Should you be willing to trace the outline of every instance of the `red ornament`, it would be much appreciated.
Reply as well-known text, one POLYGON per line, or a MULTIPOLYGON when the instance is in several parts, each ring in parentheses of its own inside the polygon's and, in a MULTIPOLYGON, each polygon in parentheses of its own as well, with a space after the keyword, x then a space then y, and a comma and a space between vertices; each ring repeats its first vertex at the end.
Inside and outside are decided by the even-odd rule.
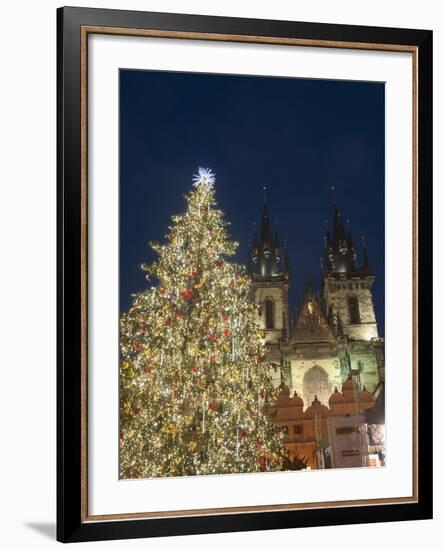
POLYGON ((182 312, 178 311, 176 313, 176 317, 181 318, 185 317, 184 316, 184 314, 182 312))
POLYGON ((160 289, 159 292, 159 294, 163 296, 164 294, 165 296, 165 290, 164 289, 160 289))
POLYGON ((139 415, 141 411, 140 407, 136 406, 134 409, 134 413, 135 415, 139 415))
POLYGON ((215 361, 215 357, 216 359, 215 355, 210 355, 208 358, 208 359, 210 362, 215 361))
POLYGON ((222 317, 223 321, 227 322, 229 320, 229 316, 227 314, 223 314, 222 317))
POLYGON ((139 333, 144 334, 146 334, 148 332, 148 328, 144 327, 143 327, 139 329, 139 333))
POLYGON ((172 325, 172 320, 171 318, 167 318, 165 322, 166 325, 171 327, 172 325))
POLYGON ((152 373, 152 369, 148 368, 144 368, 143 373, 146 375, 150 375, 152 373))
POLYGON ((225 328, 223 333, 225 337, 226 337, 230 336, 230 332, 228 328, 225 328))
POLYGON ((262 443, 260 441, 256 441, 256 445, 255 443, 256 449, 258 449, 262 448, 262 443))
POLYGON ((198 372, 198 368, 194 367, 193 366, 190 370, 191 373, 193 374, 197 374, 198 372))
POLYGON ((231 279, 229 282, 230 287, 231 286, 234 286, 234 279, 231 279))
POLYGON ((216 267, 220 268, 223 267, 224 263, 223 261, 219 261, 215 263, 216 267))
POLYGON ((198 274, 197 271, 193 270, 191 274, 193 277, 197 277, 198 274))
POLYGON ((139 342, 138 341, 135 345, 135 350, 137 351, 141 351, 142 349, 142 344, 139 342))
POLYGON ((192 290, 184 290, 186 291, 182 291, 181 294, 182 299, 187 300, 191 298, 193 294, 192 290))
POLYGON ((215 342, 216 341, 216 337, 215 335, 211 335, 210 334, 209 339, 211 342, 215 342))
POLYGON ((208 409, 212 410, 216 409, 216 403, 212 402, 209 402, 208 405, 208 409))
POLYGON ((244 430, 240 430, 239 435, 239 437, 243 438, 244 437, 247 435, 245 431, 244 430))
POLYGON ((265 392, 262 390, 259 391, 259 396, 262 398, 266 397, 265 396, 265 392))

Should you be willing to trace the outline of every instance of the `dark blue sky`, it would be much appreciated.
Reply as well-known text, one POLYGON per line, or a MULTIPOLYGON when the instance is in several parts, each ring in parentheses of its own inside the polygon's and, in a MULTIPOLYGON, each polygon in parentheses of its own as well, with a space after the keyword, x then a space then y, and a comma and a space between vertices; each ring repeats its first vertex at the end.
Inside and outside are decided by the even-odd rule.
POLYGON ((280 236, 287 238, 293 281, 290 296, 292 309, 303 290, 305 276, 313 276, 318 287, 326 217, 331 223, 332 211, 331 185, 335 185, 337 202, 344 220, 348 219, 356 245, 360 245, 361 235, 365 235, 370 259, 376 278, 374 289, 376 313, 381 335, 384 329, 384 84, 360 82, 121 70, 120 75, 120 307, 124 312, 131 303, 130 294, 147 286, 140 264, 155 259, 147 241, 163 241, 172 215, 184 211, 183 193, 189 191, 198 166, 211 167, 216 174, 216 194, 219 205, 231 225, 231 237, 240 242, 237 260, 244 263, 254 222, 260 223, 263 200, 262 187, 266 185, 270 217, 275 223, 280 236))

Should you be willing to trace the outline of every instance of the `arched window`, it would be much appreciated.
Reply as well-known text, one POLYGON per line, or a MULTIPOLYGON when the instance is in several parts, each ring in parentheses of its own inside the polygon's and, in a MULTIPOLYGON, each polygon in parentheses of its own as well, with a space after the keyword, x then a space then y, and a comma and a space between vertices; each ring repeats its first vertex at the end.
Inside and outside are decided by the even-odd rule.
POLYGON ((268 299, 265 300, 265 328, 268 329, 274 329, 274 305, 272 300, 268 298, 268 299))
POLYGON ((349 314, 350 324, 358 324, 362 321, 360 321, 360 317, 358 301, 356 296, 349 296, 348 299, 348 308, 349 314))
POLYGON ((322 403, 328 403, 328 400, 332 392, 332 389, 328 374, 320 365, 315 365, 305 372, 303 379, 303 399, 307 407, 310 406, 316 395, 322 403))

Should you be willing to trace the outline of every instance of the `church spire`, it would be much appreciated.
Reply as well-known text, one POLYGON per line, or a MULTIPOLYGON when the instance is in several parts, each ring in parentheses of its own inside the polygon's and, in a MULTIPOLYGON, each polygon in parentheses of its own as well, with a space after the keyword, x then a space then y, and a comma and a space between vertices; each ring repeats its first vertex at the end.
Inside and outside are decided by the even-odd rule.
POLYGON ((281 260, 280 243, 279 239, 278 234, 279 233, 275 232, 275 235, 273 248, 276 260, 277 261, 279 262, 281 260))
POLYGON ((264 251, 270 253, 273 245, 272 238, 272 233, 266 201, 266 188, 264 185, 263 189, 264 197, 264 202, 262 219, 261 228, 260 238, 263 245, 264 251))
POLYGON ((324 260, 326 272, 339 273, 346 273, 351 274, 356 271, 356 255, 352 235, 350 229, 346 230, 343 222, 341 213, 337 205, 335 188, 332 186, 333 210, 332 234, 331 235, 327 224, 324 241, 325 243, 324 260))
POLYGON ((284 278, 287 273, 287 277, 285 278, 288 278, 290 273, 290 268, 288 254, 287 241, 285 238, 284 243, 284 260, 283 264, 284 278))
MULTIPOLYGON (((253 232, 253 242, 252 246, 250 250, 251 255, 252 265, 257 263, 258 259, 259 252, 258 245, 258 240, 256 228, 253 232)), ((253 225, 255 229, 256 227, 256 223, 254 223, 253 225)))
POLYGON ((341 214, 336 204, 334 204, 333 223, 333 240, 337 242, 342 241, 346 241, 347 238, 344 226, 342 220, 341 214))
POLYGON ((361 237, 362 247, 363 261, 363 265, 362 267, 363 271, 371 273, 372 270, 369 262, 368 253, 366 245, 364 236, 361 237))
MULTIPOLYGON (((357 257, 353 239, 350 227, 348 227, 347 236, 347 240, 348 248, 350 251, 352 256, 353 264, 353 270, 357 269, 356 268, 356 263, 357 257)), ((347 220, 347 224, 349 225, 349 220, 347 220)))
POLYGON ((288 266, 288 258, 282 262, 280 243, 277 231, 273 239, 273 233, 271 225, 267 202, 267 190, 265 186, 263 188, 263 210, 259 238, 255 233, 252 254, 253 274, 255 277, 275 279, 277 277, 284 277, 283 273, 285 269, 284 265, 286 260, 288 266))

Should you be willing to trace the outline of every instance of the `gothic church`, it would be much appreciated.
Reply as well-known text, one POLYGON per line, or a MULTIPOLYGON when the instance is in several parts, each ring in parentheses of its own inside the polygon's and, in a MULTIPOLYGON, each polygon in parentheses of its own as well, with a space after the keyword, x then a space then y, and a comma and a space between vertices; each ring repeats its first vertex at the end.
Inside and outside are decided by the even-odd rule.
POLYGON ((316 399, 325 405, 336 388, 340 388, 348 378, 353 378, 357 389, 371 392, 376 400, 383 399, 384 381, 384 340, 379 337, 373 302, 372 289, 374 278, 364 240, 362 244, 362 262, 358 264, 354 242, 350 231, 346 231, 337 205, 333 204, 333 220, 331 231, 327 226, 324 241, 324 255, 321 265, 321 285, 319 293, 310 285, 306 285, 302 302, 293 316, 289 307, 288 293, 291 283, 291 273, 286 245, 282 255, 277 234, 273 237, 267 205, 264 203, 260 234, 255 234, 249 255, 247 268, 253 281, 254 300, 258 305, 258 323, 265 332, 270 360, 273 364, 272 378, 276 386, 283 384, 289 388, 292 396, 295 392, 303 399, 306 408, 316 399))

